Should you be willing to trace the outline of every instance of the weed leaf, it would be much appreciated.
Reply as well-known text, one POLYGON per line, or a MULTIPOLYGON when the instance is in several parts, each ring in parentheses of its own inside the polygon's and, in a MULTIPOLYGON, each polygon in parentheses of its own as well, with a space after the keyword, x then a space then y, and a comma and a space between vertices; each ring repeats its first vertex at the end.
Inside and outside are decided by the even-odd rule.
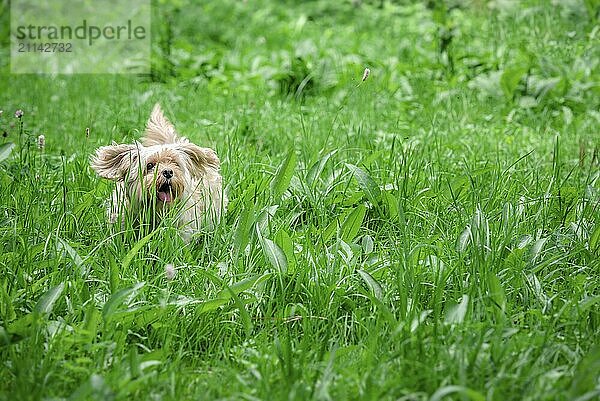
POLYGON ((61 252, 62 251, 67 253, 70 257, 74 263, 78 270, 81 277, 86 277, 90 269, 85 265, 83 260, 74 248, 73 248, 64 240, 60 238, 57 238, 57 251, 61 252))
POLYGON ((293 240, 290 236, 286 231, 282 229, 276 234, 274 239, 275 243, 279 245, 285 256, 287 263, 287 268, 288 272, 293 274, 295 269, 294 244, 293 240))
POLYGON ((11 142, 10 142, 0 145, 0 162, 1 162, 7 159, 10 155, 12 151, 15 146, 15 144, 11 142))
POLYGON ((446 314, 445 323, 450 324, 458 324, 463 323, 465 317, 468 309, 469 301, 469 297, 467 294, 463 294, 460 304, 454 306, 450 308, 446 314))
POLYGON ((356 237, 363 222, 364 218, 366 214, 366 207, 361 204, 356 207, 347 217, 343 223, 341 229, 341 239, 346 242, 349 243, 356 237))
POLYGON ((514 93, 519 83, 528 70, 528 67, 518 66, 520 67, 510 67, 505 69, 502 74, 500 78, 500 85, 507 99, 512 99, 514 93))
POLYGON ((506 311, 506 297, 505 292, 498 277, 494 274, 490 274, 488 277, 489 296, 495 307, 494 309, 496 317, 500 320, 502 320, 504 316, 504 312, 506 311))
POLYGON ((102 315, 105 321, 108 321, 113 316, 120 306, 126 299, 134 296, 145 286, 145 282, 140 282, 129 288, 122 289, 114 293, 105 304, 103 308, 102 315))
POLYGON ((230 293, 238 294, 249 289, 268 278, 272 273, 264 273, 266 274, 252 276, 239 281, 240 282, 235 283, 230 286, 226 286, 227 288, 219 293, 218 298, 228 298, 230 293))
POLYGON ((229 286, 225 285, 226 288, 220 291, 215 298, 202 303, 199 307, 199 312, 203 313, 215 310, 229 302, 233 295, 237 295, 249 289, 265 280, 271 276, 271 272, 266 274, 249 277, 242 280, 229 286))
POLYGON ((598 224, 598 225, 595 229, 591 235, 589 239, 589 249, 593 254, 599 253, 600 249, 600 224, 598 224))
POLYGON ((260 242, 264 253, 274 269, 278 272, 286 274, 287 270, 287 261, 286 257, 284 253, 278 245, 270 239, 261 237, 260 242))
POLYGON ((383 292, 382 289, 381 285, 367 272, 361 269, 356 272, 361 276, 361 277, 376 298, 380 301, 382 301, 383 292))
POLYGON ((411 333, 414 333, 418 328, 432 312, 432 310, 423 310, 419 315, 419 316, 414 318, 411 323, 410 329, 411 333))
POLYGON ((535 263, 538 257, 539 257, 543 250, 544 246, 547 241, 547 238, 542 238, 538 240, 537 240, 533 246, 532 246, 530 254, 531 254, 531 263, 535 263))
POLYGON ((249 242, 251 233, 251 225, 255 222, 255 218, 254 211, 252 207, 245 207, 241 213, 235 230, 234 237, 234 244, 235 248, 238 252, 242 252, 245 249, 249 242))
POLYGON ((297 162, 295 151, 291 150, 282 165, 278 169, 276 174, 271 183, 271 194, 274 199, 278 199, 283 195, 288 188, 292 179, 296 165, 296 160, 297 162))
POLYGON ((360 168, 356 166, 351 164, 345 163, 346 167, 351 171, 354 177, 357 181, 361 189, 365 194, 367 198, 373 205, 377 205, 381 197, 381 191, 379 187, 369 174, 360 168))
POLYGON ((143 246, 149 242, 152 237, 158 230, 154 230, 151 232, 136 243, 132 248, 126 255, 122 263, 122 270, 126 270, 133 259, 143 246))
POLYGON ((365 255, 367 255, 373 252, 374 247, 374 243, 373 238, 369 235, 364 235, 362 239, 362 247, 365 255))
POLYGON ((472 389, 463 386, 453 385, 449 385, 439 389, 431 396, 430 401, 440 401, 448 395, 457 393, 467 397, 472 401, 484 401, 486 400, 485 396, 478 392, 472 389))
POLYGON ((314 188, 315 185, 319 177, 322 173, 327 162, 333 154, 337 153, 337 149, 330 152, 325 155, 318 161, 313 164, 310 169, 306 177, 306 181, 309 186, 314 188))
POLYGON ((40 299, 34 308, 34 313, 42 315, 51 313, 54 305, 62 293, 64 289, 64 283, 60 283, 60 284, 48 290, 40 299))

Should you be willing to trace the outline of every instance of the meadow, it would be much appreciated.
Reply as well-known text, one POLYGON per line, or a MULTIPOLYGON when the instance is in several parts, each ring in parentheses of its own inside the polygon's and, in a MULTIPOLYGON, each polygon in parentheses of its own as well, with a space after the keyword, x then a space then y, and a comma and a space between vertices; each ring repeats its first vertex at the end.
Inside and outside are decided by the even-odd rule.
POLYGON ((323 1, 177 1, 157 1, 153 10, 153 64, 149 75, 10 75, 6 0, 0 3, 0 111, 0 400, 539 400, 592 400, 600 398, 600 12, 598 1, 323 1), (103 205, 115 184, 99 179, 88 165, 95 148, 112 142, 128 143, 140 137, 150 110, 159 101, 181 134, 218 152, 230 203, 223 223, 186 245, 167 218, 155 231, 109 227, 103 205))

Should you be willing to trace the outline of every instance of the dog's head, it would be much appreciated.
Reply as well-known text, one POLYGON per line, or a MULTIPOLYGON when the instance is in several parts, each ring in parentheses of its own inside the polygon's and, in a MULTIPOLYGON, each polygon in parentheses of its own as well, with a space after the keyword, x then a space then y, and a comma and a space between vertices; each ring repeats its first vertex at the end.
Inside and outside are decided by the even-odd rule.
POLYGON ((127 195, 130 199, 145 203, 154 200, 159 207, 171 204, 178 199, 189 195, 195 188, 188 188, 193 185, 194 178, 201 179, 209 171, 218 171, 220 163, 216 154, 212 149, 200 147, 177 135, 174 127, 164 115, 158 103, 154 108, 147 123, 145 135, 142 143, 136 142, 132 144, 115 144, 98 148, 91 160, 91 166, 101 177, 117 181, 123 181, 128 189, 127 195))
POLYGON ((214 151, 208 148, 202 148, 190 142, 161 145, 144 146, 139 143, 129 144, 116 144, 100 147, 96 152, 91 161, 92 168, 103 178, 118 181, 123 181, 128 189, 128 196, 141 202, 155 200, 161 205, 169 204, 185 196, 189 186, 192 185, 193 178, 200 179, 205 175, 208 169, 219 169, 219 160, 214 151))

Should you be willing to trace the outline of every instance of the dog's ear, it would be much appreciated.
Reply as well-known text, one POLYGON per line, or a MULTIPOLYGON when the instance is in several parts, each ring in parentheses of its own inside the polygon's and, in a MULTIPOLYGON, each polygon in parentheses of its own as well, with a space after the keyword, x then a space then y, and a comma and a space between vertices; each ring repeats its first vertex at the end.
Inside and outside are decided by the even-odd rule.
POLYGON ((123 179, 130 170, 130 166, 138 160, 138 150, 139 144, 114 144, 110 146, 103 146, 96 150, 96 154, 92 157, 90 162, 91 166, 101 177, 112 180, 118 180, 123 179))
POLYGON ((208 169, 213 169, 218 171, 220 167, 220 161, 214 150, 200 147, 192 143, 183 143, 179 145, 179 149, 186 155, 189 163, 190 171, 195 175, 199 176, 208 169))
POLYGON ((142 140, 143 146, 148 146, 173 143, 176 143, 178 139, 176 131, 174 127, 168 119, 164 115, 160 105, 156 103, 147 122, 145 134, 142 140))

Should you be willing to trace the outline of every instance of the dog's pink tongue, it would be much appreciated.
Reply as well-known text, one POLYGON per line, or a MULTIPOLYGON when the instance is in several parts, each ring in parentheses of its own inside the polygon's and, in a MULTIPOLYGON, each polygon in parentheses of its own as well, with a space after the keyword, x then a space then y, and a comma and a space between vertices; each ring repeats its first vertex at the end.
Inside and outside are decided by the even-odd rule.
POLYGON ((167 203, 172 201, 172 196, 170 193, 164 192, 158 192, 158 196, 161 201, 167 203))

